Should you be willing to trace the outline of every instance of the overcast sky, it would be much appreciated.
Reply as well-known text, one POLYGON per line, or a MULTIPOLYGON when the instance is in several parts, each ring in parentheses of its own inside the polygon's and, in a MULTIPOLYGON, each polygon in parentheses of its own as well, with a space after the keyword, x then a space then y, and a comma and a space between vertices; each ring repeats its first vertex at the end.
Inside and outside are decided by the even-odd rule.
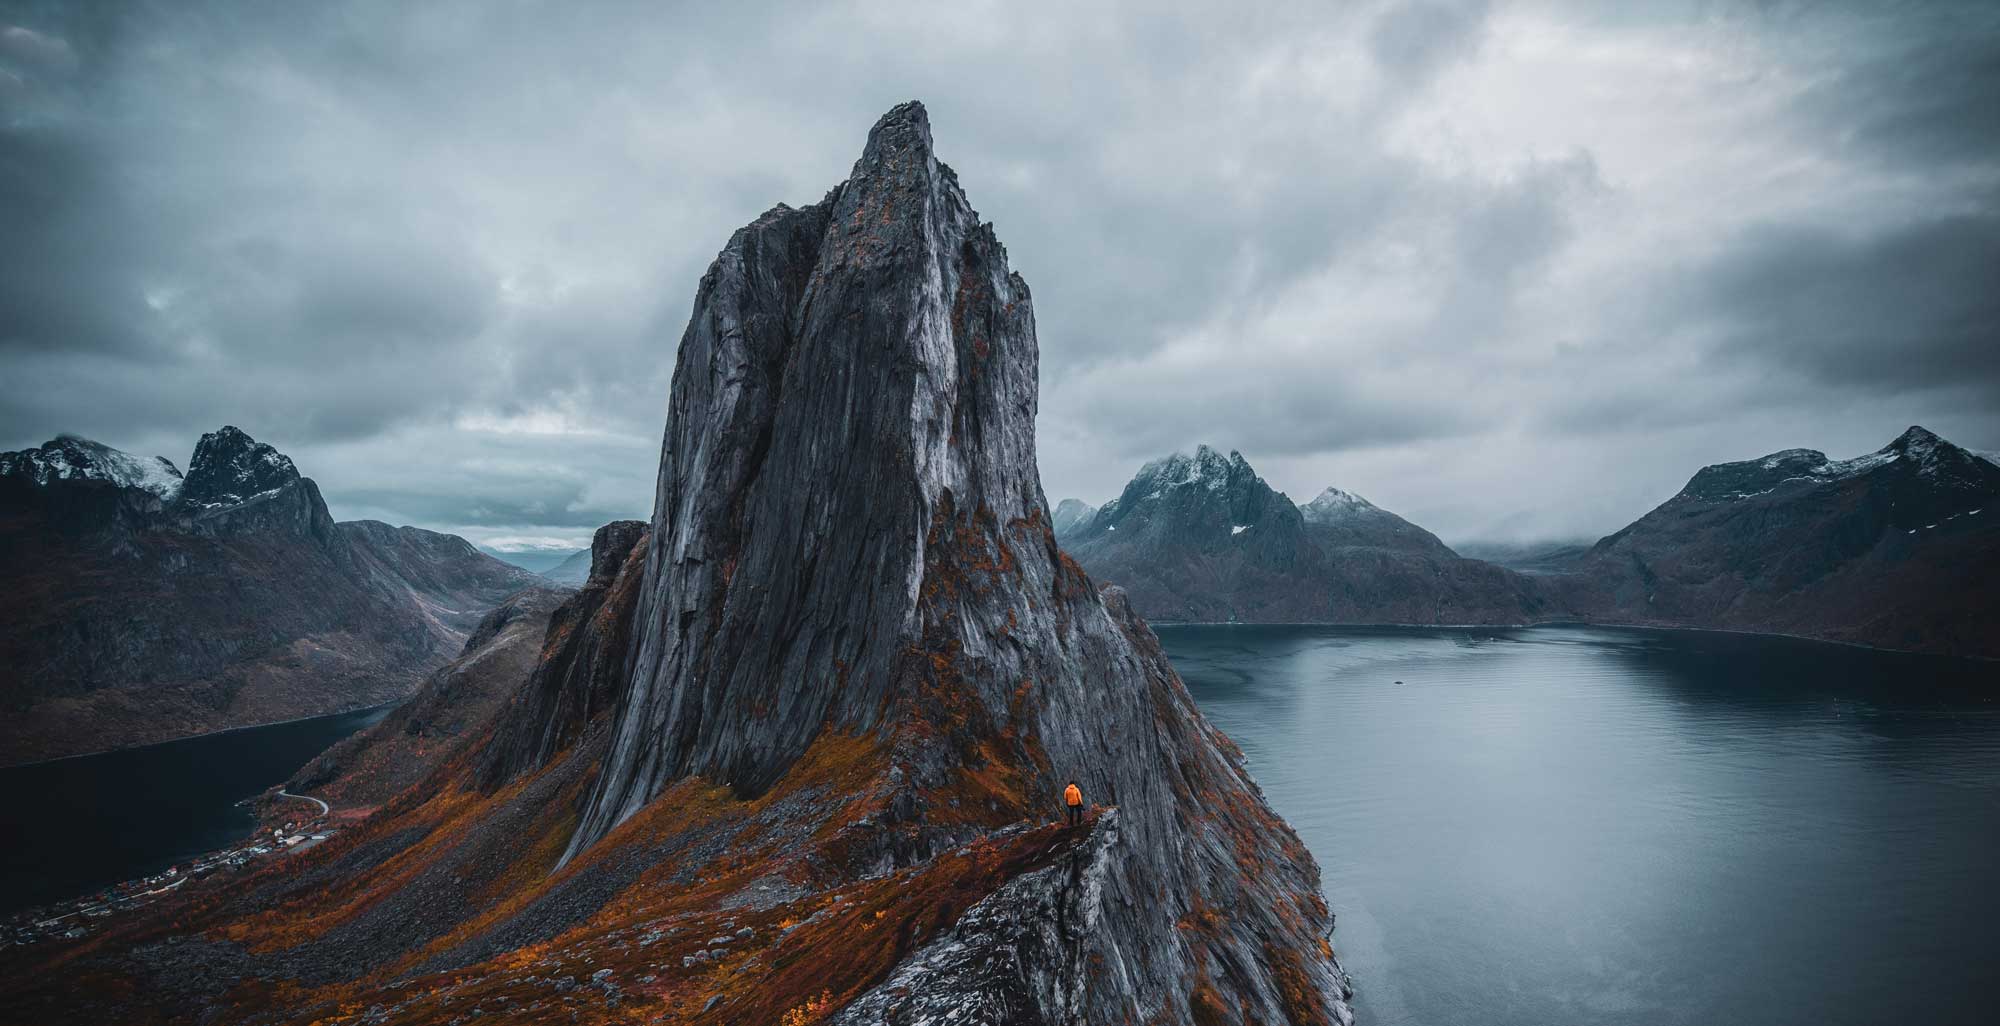
POLYGON ((606 519, 648 516, 672 358, 701 273, 731 232, 777 202, 813 203, 845 176, 876 116, 908 97, 928 104, 938 148, 1035 292, 1042 353, 1040 467, 1049 497, 1110 498, 1143 460, 1202 441, 1237 450, 1299 502, 1336 483, 1455 540, 1601 535, 1670 496, 1700 465, 1804 445, 1844 458, 1879 447, 1914 422, 1975 448, 2000 448, 2000 3, 1370 3, 1168 10, 1169 4, 806 4, 778 14, 728 13, 742 5, 496 3, 23 5, 0 1, 0 449, 72 432, 184 465, 199 433, 230 422, 290 453, 343 519, 365 516, 447 530, 496 546, 579 545, 606 519))

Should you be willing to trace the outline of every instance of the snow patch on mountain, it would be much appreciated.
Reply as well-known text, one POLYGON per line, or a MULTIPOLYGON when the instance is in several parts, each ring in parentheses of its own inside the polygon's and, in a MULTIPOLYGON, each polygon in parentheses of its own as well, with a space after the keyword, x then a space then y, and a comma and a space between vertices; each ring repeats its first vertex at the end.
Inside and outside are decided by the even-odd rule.
POLYGON ((1360 514, 1381 512, 1379 508, 1361 496, 1330 486, 1324 490, 1312 501, 1299 508, 1307 522, 1329 523, 1360 514))
POLYGON ((64 434, 36 449, 0 453, 0 476, 24 477, 43 487, 55 481, 95 480, 148 492, 167 502, 175 499, 184 484, 182 474, 171 462, 161 457, 139 457, 78 436, 64 434))
POLYGON ((1882 449, 1846 460, 1832 460, 1816 449, 1787 449, 1756 460, 1714 465, 1703 469, 1690 482, 1683 495, 1699 499, 1732 501, 1763 495, 1791 482, 1823 484, 1853 479, 1905 460, 1916 467, 1918 474, 1930 478, 1948 478, 1960 475, 1973 455, 1919 426, 1913 426, 1882 449))
POLYGON ((1247 469, 1247 465, 1240 453, 1232 452, 1227 457, 1209 445, 1201 444, 1191 453, 1179 452, 1145 463, 1137 476, 1157 485, 1148 498, 1156 497, 1164 489, 1201 483, 1211 490, 1221 490, 1227 487, 1232 469, 1247 469))

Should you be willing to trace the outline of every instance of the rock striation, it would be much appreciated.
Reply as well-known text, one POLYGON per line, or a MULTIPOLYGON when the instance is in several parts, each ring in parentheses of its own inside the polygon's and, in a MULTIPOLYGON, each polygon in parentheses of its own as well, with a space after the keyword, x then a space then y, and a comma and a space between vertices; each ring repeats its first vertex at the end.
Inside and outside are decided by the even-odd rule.
POLYGON ((809 208, 777 207, 734 235, 702 280, 676 362, 652 519, 599 530, 588 580, 552 614, 536 665, 487 723, 424 761, 424 775, 361 824, 278 871, 182 904, 67 955, 64 973, 17 973, 0 998, 42 1021, 348 1021, 449 1024, 500 1011, 524 1021, 849 1024, 1351 1023, 1314 859, 1264 801, 1235 746, 1205 722, 1147 626, 1116 588, 1101 589, 1058 548, 1035 464, 1036 340, 1030 292, 933 150, 927 113, 912 102, 882 117, 848 180, 809 208), (1074 778, 1093 805, 1081 824, 1060 819, 1060 790, 1074 778))
POLYGON ((457 537, 370 522, 335 524, 314 481, 300 475, 290 459, 232 426, 202 436, 184 476, 166 459, 138 457, 67 435, 36 449, 0 454, 0 678, 0 764, 49 758, 387 702, 404 697, 456 651, 489 608, 538 578, 485 556, 457 537))
POLYGON ((1143 622, 1061 556, 1039 484, 1034 442, 1037 353, 1030 291, 933 150, 924 108, 907 103, 879 121, 849 179, 812 208, 776 208, 734 236, 702 281, 676 364, 627 686, 620 698, 610 749, 568 851, 573 858, 688 776, 723 782, 744 797, 769 791, 821 736, 863 734, 886 746, 903 794, 881 829, 904 833, 889 862, 918 863, 1054 802, 1067 777, 1121 811, 1092 906, 1106 920, 1032 973, 1088 973, 1096 985, 1076 993, 1038 989, 1020 1021, 1194 1020, 1197 980, 1220 989, 1233 1022, 1247 1007, 1262 1021, 1345 1016, 1339 968, 1317 943, 1330 926, 1309 857, 1267 808, 1227 744, 1204 723, 1143 622), (983 770, 1008 777, 1007 785, 958 793, 965 772, 983 770), (1226 907, 1228 924, 1207 935, 1175 924, 1226 907), (964 821, 967 801, 988 806, 993 823, 964 821))

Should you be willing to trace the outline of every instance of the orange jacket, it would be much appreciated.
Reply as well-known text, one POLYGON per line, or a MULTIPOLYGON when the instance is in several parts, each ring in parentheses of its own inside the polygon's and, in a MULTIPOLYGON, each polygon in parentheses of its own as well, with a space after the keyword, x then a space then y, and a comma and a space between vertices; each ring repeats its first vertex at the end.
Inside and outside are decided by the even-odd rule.
POLYGON ((1073 807, 1083 805, 1083 799, 1080 789, 1074 784, 1069 784, 1064 791, 1064 798, 1067 805, 1073 807))

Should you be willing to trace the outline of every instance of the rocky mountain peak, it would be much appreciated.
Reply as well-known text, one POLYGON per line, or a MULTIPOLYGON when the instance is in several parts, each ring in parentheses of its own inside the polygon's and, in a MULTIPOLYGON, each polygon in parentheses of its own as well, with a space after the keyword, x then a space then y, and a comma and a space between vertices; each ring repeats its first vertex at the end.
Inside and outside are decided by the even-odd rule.
MULTIPOLYGON (((1264 804, 1236 758, 1202 718, 1153 637, 1114 590, 1101 594, 1057 546, 1035 459, 1037 347, 1031 297, 989 225, 980 223, 951 172, 932 158, 929 120, 920 104, 903 104, 877 122, 851 178, 810 208, 776 208, 732 236, 703 278, 675 362, 653 519, 614 584, 578 593, 604 605, 575 636, 578 649, 613 653, 589 679, 616 683, 605 752, 561 862, 583 866, 679 782, 697 777, 746 801, 781 801, 829 757, 863 777, 810 805, 865 809, 840 857, 799 872, 882 874, 925 864, 956 874, 952 853, 982 838, 1011 838, 1046 821, 1068 779, 1117 812, 1061 841, 1093 865, 1088 883, 1052 898, 1049 881, 1023 876, 995 934, 926 935, 895 976, 853 1006, 908 1010, 911 993, 959 1006, 997 992, 988 971, 1004 971, 1010 1021, 1196 1021, 1188 981, 1200 978, 1209 1001, 1261 1021, 1346 1021, 1340 970, 1321 939, 1331 926, 1309 856, 1264 804), (1190 928, 1182 914, 1199 906, 1231 911, 1190 928), (1074 931, 1052 948, 1022 946, 1047 930, 1074 931), (594 634, 629 623, 630 639, 594 634)), ((1204 473, 1220 456, 1197 452, 1204 473)))
POLYGON ((37 448, 0 453, 0 477, 12 478, 45 487, 53 483, 72 481, 98 481, 149 493, 164 502, 173 500, 183 486, 182 474, 170 461, 160 457, 139 457, 76 435, 63 434, 37 448))
POLYGON ((1922 488, 1940 488, 1950 491, 1982 491, 1996 487, 1991 463, 1919 426, 1912 426, 1880 450, 1849 459, 1833 460, 1817 449, 1786 449, 1757 459, 1707 466, 1697 473, 1677 498, 1708 502, 1741 500, 1771 493, 1782 487, 1808 487, 1867 477, 1888 469, 1898 481, 1907 473, 1915 475, 1922 488))
POLYGON ((236 427, 227 426, 204 435, 196 445, 181 495, 182 502, 198 509, 240 504, 260 495, 272 493, 301 478, 291 459, 268 444, 258 442, 236 427))
POLYGON ((927 110, 921 102, 912 100, 899 104, 880 117, 870 131, 861 156, 854 166, 850 180, 859 180, 881 170, 899 170, 907 166, 907 161, 928 161, 933 159, 933 141, 927 110))

